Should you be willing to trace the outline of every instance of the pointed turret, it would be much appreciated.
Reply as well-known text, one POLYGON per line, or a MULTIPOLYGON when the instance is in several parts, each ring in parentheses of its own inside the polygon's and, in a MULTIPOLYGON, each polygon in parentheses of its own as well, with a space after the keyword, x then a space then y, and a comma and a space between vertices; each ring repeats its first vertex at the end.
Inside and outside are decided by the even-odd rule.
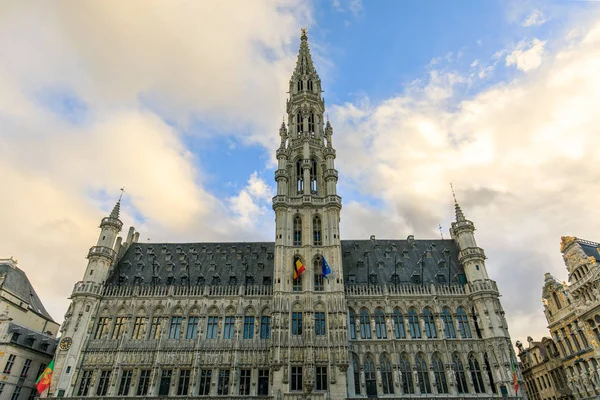
POLYGON ((120 203, 121 199, 119 197, 119 199, 113 208, 112 212, 110 213, 110 217, 115 219, 119 219, 120 213, 120 203))

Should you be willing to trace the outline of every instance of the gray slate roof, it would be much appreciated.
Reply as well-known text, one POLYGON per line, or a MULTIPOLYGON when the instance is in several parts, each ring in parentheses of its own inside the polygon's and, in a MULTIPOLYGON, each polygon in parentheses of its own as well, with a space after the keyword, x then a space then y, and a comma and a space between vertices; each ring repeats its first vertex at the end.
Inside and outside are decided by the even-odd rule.
POLYGON ((57 347, 58 341, 57 339, 47 335, 27 328, 11 322, 9 326, 9 333, 13 333, 10 337, 10 343, 34 350, 45 354, 51 356, 55 353, 57 347))
POLYGON ((18 268, 5 263, 0 263, 0 276, 6 275, 2 287, 8 290, 25 301, 30 305, 30 310, 54 322, 54 321, 50 315, 46 310, 24 271, 18 268))
MULTIPOLYGON (((130 246, 111 273, 107 283, 124 285, 141 284, 145 285, 152 284, 162 285, 199 284, 235 285, 246 284, 272 284, 274 265, 274 242, 227 242, 225 243, 135 243, 130 246)), ((457 260, 457 249, 453 240, 348 240, 342 242, 342 253, 345 283, 350 283, 349 276, 354 275, 355 283, 366 283, 368 274, 377 274, 371 280, 380 284, 389 283, 394 273, 394 259, 398 261, 397 273, 398 277, 397 283, 421 283, 420 277, 422 269, 424 277, 423 282, 447 283, 449 275, 452 284, 465 282, 459 278, 459 274, 464 277, 464 272, 457 260), (369 255, 365 259, 365 253, 368 249, 369 255), (371 261, 367 267, 366 259, 371 261)))
POLYGON ((581 247, 586 255, 594 257, 596 261, 600 262, 600 244, 598 243, 593 242, 581 239, 579 239, 578 242, 581 247))

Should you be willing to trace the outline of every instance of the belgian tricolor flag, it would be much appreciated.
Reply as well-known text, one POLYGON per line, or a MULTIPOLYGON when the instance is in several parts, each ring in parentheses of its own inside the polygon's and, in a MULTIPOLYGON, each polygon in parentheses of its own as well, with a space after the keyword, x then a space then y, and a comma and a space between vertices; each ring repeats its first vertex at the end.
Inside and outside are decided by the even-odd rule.
POLYGON ((294 280, 298 279, 303 272, 304 272, 306 268, 305 267, 302 263, 300 259, 301 258, 295 257, 294 262, 294 267, 293 276, 294 280))

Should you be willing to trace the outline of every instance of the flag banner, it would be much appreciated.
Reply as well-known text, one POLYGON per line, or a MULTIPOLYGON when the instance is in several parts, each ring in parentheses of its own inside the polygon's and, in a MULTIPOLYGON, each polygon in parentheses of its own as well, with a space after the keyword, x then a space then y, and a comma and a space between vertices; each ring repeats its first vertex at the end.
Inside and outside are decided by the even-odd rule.
POLYGON ((36 381, 36 387, 39 394, 41 394, 45 391, 49 389, 52 376, 54 367, 54 360, 52 360, 36 381))
POLYGON ((511 359, 511 364, 513 376, 513 385, 514 383, 515 394, 519 393, 518 392, 519 386, 517 377, 516 368, 514 363, 511 359))
POLYGON ((327 262, 324 256, 322 258, 322 274, 325 278, 329 278, 328 277, 331 273, 332 272, 330 267, 327 262))
POLYGON ((294 262, 294 272, 293 274, 294 280, 298 279, 300 276, 305 270, 306 269, 299 258, 296 258, 294 262))

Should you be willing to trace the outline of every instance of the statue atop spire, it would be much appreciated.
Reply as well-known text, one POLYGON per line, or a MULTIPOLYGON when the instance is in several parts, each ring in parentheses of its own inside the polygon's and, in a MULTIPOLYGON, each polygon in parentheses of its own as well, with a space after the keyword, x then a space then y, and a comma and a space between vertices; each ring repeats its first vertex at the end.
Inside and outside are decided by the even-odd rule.
POLYGON ((460 206, 457 201, 455 193, 453 187, 452 183, 450 183, 451 188, 454 201, 455 205, 455 209, 456 219, 457 222, 463 221, 467 220, 466 219, 462 210, 460 206))
POLYGON ((303 40, 307 40, 307 28, 301 28, 301 39, 303 40))

